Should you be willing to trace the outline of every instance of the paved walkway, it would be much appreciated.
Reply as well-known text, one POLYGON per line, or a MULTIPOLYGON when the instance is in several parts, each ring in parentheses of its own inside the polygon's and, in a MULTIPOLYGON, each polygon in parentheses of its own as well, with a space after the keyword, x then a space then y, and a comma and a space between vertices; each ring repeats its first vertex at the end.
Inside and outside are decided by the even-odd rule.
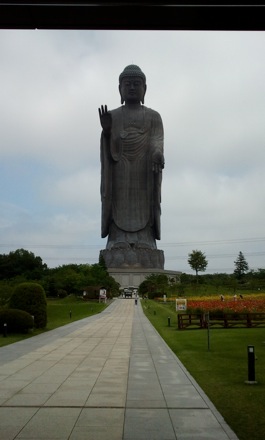
POLYGON ((132 299, 117 299, 102 313, 0 349, 0 440, 173 440, 238 440, 204 393, 154 329, 144 315, 140 303, 136 306, 132 299))

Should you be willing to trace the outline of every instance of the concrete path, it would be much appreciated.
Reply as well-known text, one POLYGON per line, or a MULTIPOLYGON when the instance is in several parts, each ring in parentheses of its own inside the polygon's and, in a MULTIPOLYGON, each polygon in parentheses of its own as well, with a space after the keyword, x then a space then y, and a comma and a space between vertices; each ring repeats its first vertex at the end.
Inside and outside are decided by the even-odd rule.
POLYGON ((101 314, 75 322, 60 328, 0 349, 0 440, 173 440, 239 440, 230 429, 204 393, 155 330, 143 314, 141 304, 135 305, 134 299, 117 299, 101 314))

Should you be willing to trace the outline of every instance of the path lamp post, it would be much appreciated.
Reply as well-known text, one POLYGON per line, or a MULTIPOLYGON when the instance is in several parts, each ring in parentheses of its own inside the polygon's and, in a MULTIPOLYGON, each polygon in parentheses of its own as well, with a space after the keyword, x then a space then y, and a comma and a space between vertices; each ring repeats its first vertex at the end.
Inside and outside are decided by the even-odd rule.
POLYGON ((210 317, 209 310, 205 315, 206 322, 207 328, 207 339, 208 351, 210 351, 210 317))
POLYGON ((255 349, 253 345, 248 345, 247 349, 248 357, 248 380, 244 382, 246 383, 249 384, 256 384, 257 382, 255 379, 255 349))

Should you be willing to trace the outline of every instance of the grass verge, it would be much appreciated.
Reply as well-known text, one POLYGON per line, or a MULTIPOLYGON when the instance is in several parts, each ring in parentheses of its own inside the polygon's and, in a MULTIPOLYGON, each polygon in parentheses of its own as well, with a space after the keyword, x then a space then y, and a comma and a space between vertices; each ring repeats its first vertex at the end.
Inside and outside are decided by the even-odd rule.
POLYGON ((47 314, 48 318, 47 327, 44 329, 34 329, 31 333, 25 334, 11 334, 7 333, 7 337, 0 337, 0 347, 11 344, 30 337, 35 336, 41 333, 49 331, 56 328, 87 317, 101 312, 108 306, 104 303, 92 302, 85 302, 81 299, 75 298, 74 296, 70 296, 64 299, 57 300, 47 299, 47 314))
POLYGON ((172 350, 178 357, 190 373, 205 392, 229 425, 241 440, 260 440, 264 438, 265 426, 265 401, 264 397, 265 387, 265 328, 241 329, 211 329, 209 333, 209 350, 208 346, 208 330, 178 330, 176 314, 173 305, 161 304, 149 300, 142 302, 144 313, 172 350), (247 345, 254 345, 257 359, 255 363, 257 385, 248 385, 244 383, 248 378, 247 345))

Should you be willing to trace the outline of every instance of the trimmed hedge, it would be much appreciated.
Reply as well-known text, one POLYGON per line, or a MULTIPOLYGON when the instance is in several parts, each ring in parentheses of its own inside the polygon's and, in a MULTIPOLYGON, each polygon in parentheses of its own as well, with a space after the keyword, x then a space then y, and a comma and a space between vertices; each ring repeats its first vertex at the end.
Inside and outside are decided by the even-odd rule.
POLYGON ((32 316, 28 313, 22 310, 14 309, 5 309, 0 311, 0 328, 4 331, 4 324, 7 324, 7 333, 13 332, 20 333, 26 333, 34 327, 34 321, 32 316))
POLYGON ((45 292, 42 286, 37 283, 25 282, 16 286, 14 290, 9 303, 9 307, 13 309, 18 309, 23 310, 27 312, 34 317, 34 326, 37 328, 45 328, 47 324, 47 304, 45 292))

